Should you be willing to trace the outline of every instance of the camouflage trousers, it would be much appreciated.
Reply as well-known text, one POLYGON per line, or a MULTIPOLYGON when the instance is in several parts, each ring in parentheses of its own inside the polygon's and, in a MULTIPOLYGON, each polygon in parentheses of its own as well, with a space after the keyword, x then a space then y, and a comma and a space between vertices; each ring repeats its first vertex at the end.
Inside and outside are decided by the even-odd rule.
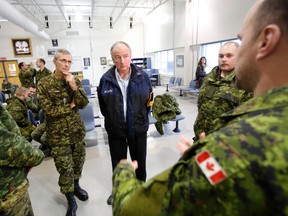
POLYGON ((32 141, 31 133, 33 132, 34 128, 31 126, 24 128, 19 127, 20 131, 21 131, 21 135, 27 140, 30 142, 32 141))
POLYGON ((33 210, 31 204, 30 198, 27 189, 26 192, 21 196, 23 197, 19 198, 13 207, 13 208, 6 209, 4 210, 0 210, 0 215, 3 216, 34 216, 33 210))
POLYGON ((60 174, 58 184, 59 184, 61 193, 65 194, 69 192, 73 192, 74 190, 74 180, 80 179, 83 167, 85 160, 86 152, 85 145, 86 145, 84 141, 81 142, 69 145, 60 145, 52 146, 51 156, 53 157, 57 171, 60 174))
POLYGON ((46 123, 42 123, 38 125, 31 134, 33 140, 34 140, 42 144, 47 145, 48 145, 47 139, 46 136, 46 123))

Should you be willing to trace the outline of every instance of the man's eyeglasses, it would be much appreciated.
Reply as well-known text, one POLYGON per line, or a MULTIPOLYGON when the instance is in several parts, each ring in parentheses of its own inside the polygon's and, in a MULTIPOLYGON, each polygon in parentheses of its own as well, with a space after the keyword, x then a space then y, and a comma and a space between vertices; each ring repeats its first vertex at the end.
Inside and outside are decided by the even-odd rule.
POLYGON ((64 59, 57 59, 57 61, 59 61, 63 64, 67 64, 67 62, 70 66, 73 62, 72 61, 64 59))

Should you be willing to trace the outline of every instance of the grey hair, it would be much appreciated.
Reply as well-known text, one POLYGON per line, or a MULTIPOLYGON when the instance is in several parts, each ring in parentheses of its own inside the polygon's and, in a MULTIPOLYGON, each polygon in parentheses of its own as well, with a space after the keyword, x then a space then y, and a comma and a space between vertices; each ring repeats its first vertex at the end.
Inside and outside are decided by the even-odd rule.
POLYGON ((54 60, 57 60, 59 58, 59 54, 69 55, 73 56, 71 54, 68 50, 64 49, 59 49, 55 52, 54 56, 54 60))
POLYGON ((118 41, 112 45, 110 49, 110 53, 112 57, 112 53, 115 47, 121 44, 122 44, 128 48, 130 52, 131 55, 132 53, 132 51, 130 46, 125 42, 121 41, 118 41))
POLYGON ((239 47, 239 43, 238 43, 234 41, 229 41, 225 43, 221 46, 224 47, 222 46, 233 44, 237 49, 239 47))

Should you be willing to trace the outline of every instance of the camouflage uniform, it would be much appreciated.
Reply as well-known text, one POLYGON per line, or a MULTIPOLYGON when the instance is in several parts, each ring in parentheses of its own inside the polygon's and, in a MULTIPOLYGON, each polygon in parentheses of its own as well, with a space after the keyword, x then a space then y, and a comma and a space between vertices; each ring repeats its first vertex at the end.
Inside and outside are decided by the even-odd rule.
POLYGON ((179 109, 179 105, 177 102, 176 98, 171 95, 167 94, 162 94, 164 95, 159 95, 155 97, 154 102, 152 107, 153 115, 157 121, 155 124, 155 126, 158 132, 162 135, 164 134, 163 129, 163 124, 166 124, 168 120, 174 119, 177 116, 175 115, 181 114, 181 110, 179 109))
POLYGON ((215 67, 207 76, 204 80, 202 87, 201 87, 198 99, 198 114, 196 120, 194 124, 194 131, 196 139, 200 133, 204 132, 207 134, 212 131, 215 127, 213 122, 216 118, 220 116, 226 112, 233 109, 243 102, 247 100, 253 96, 243 90, 239 90, 235 85, 235 70, 231 71, 225 78, 221 78, 221 72, 219 67, 215 67))
POLYGON ((16 97, 10 99, 8 104, 7 107, 6 107, 9 112, 17 124, 20 129, 22 136, 26 138, 28 141, 32 141, 31 133, 33 132, 34 128, 32 124, 28 119, 28 109, 24 101, 23 101, 16 97))
POLYGON ((76 77, 75 79, 78 89, 74 92, 65 80, 60 80, 56 79, 54 73, 52 75, 42 78, 37 87, 39 102, 45 113, 46 129, 46 137, 49 141, 49 144, 52 148, 51 155, 54 159, 56 167, 60 175, 59 180, 59 184, 62 193, 66 194, 66 193, 74 191, 74 181, 81 177, 82 170, 85 159, 85 144, 84 140, 86 132, 84 124, 81 116, 79 113, 78 109, 83 109, 89 102, 80 81, 76 77), (70 104, 73 99, 76 106, 71 110, 70 104))
POLYGON ((37 120, 39 120, 39 113, 40 109, 38 99, 36 95, 32 96, 32 97, 30 96, 29 95, 25 101, 25 103, 28 109, 30 109, 33 113, 34 114, 34 118, 37 120))
POLYGON ((25 70, 20 70, 19 74, 19 78, 22 86, 28 88, 29 88, 30 83, 34 83, 35 69, 29 69, 31 70, 23 71, 25 70))
POLYGON ((52 74, 52 73, 49 69, 48 70, 45 66, 42 71, 40 70, 36 71, 36 84, 38 84, 41 79, 52 74))
POLYGON ((119 164, 115 170, 113 177, 113 215, 135 215, 136 211, 138 216, 145 215, 229 215, 237 216, 248 215, 288 215, 288 191, 287 187, 288 177, 288 137, 287 133, 288 111, 288 85, 270 90, 258 97, 252 98, 221 118, 225 119, 223 126, 203 139, 197 142, 189 149, 184 154, 173 167, 161 173, 143 184, 136 179, 132 166, 128 164, 119 164), (195 157, 205 150, 209 152, 218 162, 228 177, 215 185, 210 184, 197 163, 195 157))
POLYGON ((6 85, 3 81, 2 83, 2 91, 4 94, 8 94, 8 96, 9 98, 14 96, 15 90, 11 82, 7 82, 6 85))
POLYGON ((32 216, 33 212, 29 196, 27 189, 29 184, 27 178, 28 170, 33 167, 41 163, 44 157, 43 153, 38 149, 34 147, 21 136, 20 131, 16 123, 11 116, 8 111, 4 109, 1 103, 0 104, 0 153, 1 160, 0 161, 0 215, 11 216, 32 216))

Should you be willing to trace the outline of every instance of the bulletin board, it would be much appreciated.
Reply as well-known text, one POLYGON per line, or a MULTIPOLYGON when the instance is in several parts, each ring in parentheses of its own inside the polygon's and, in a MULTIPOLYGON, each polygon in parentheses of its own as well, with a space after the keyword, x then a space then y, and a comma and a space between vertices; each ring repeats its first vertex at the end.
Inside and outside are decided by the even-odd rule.
POLYGON ((0 68, 0 77, 2 81, 2 78, 5 78, 5 74, 4 69, 2 62, 1 61, 0 68))

